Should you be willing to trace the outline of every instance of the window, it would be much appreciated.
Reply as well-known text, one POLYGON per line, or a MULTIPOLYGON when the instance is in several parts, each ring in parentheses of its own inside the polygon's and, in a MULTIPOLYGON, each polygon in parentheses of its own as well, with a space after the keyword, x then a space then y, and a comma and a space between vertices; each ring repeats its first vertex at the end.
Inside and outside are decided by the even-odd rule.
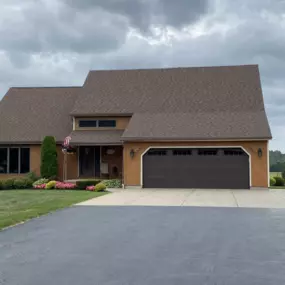
POLYGON ((205 156, 216 156, 218 154, 218 150, 216 149, 204 149, 206 150, 202 149, 199 149, 198 151, 198 155, 205 156))
POLYGON ((192 151, 191 150, 183 149, 176 149, 178 150, 174 150, 172 151, 174 156, 188 156, 192 155, 192 151))
POLYGON ((79 120, 79 127, 85 128, 92 127, 97 127, 97 120, 79 120))
POLYGON ((240 156, 244 155, 244 152, 242 150, 236 149, 227 149, 229 150, 224 150, 224 155, 229 156, 240 156))
POLYGON ((9 163, 9 173, 19 173, 19 148, 10 148, 9 163))
POLYGON ((165 150, 150 150, 147 154, 150 156, 163 156, 167 155, 167 151, 165 150))
POLYGON ((11 173, 9 174, 28 173, 30 170, 30 149, 28 148, 6 147, 8 148, 0 148, 0 173, 6 173, 4 174, 11 173))
POLYGON ((116 120, 99 120, 99 127, 116 127, 116 120))
POLYGON ((7 173, 8 163, 7 159, 8 153, 8 149, 6 148, 0 148, 0 173, 7 173))
POLYGON ((21 148, 20 151, 20 173, 28 173, 30 170, 30 149, 28 148, 21 148))

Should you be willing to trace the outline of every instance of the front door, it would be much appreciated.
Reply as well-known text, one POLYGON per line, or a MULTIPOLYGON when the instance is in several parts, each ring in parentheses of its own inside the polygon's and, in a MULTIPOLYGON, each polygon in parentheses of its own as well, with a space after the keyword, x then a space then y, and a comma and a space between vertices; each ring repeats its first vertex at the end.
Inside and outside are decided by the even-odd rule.
POLYGON ((95 165, 94 161, 95 157, 95 148, 92 146, 81 146, 79 155, 80 157, 80 176, 90 177, 94 177, 95 175, 95 165))

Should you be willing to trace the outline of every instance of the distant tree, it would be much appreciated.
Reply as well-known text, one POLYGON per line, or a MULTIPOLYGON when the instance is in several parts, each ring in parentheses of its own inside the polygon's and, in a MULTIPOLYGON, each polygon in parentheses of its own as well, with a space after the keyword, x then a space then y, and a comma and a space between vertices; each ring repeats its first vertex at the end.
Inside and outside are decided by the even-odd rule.
POLYGON ((271 151, 269 152, 270 158, 270 165, 274 165, 278 163, 282 163, 285 162, 285 153, 284 155, 281 151, 277 150, 275 151, 271 151))
POLYGON ((41 150, 41 174, 42 178, 55 179, 56 176, 57 178, 58 168, 57 154, 56 143, 55 138, 51 136, 46 136, 43 141, 42 143, 41 150))

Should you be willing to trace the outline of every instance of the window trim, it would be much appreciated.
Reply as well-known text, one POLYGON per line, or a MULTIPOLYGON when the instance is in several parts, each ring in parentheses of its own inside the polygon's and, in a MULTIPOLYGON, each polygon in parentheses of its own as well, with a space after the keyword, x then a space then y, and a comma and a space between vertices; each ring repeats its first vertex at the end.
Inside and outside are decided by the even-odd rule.
POLYGON ((29 163, 29 172, 23 173, 21 173, 21 149, 25 149, 23 148, 29 149, 29 156, 30 154, 30 147, 26 146, 28 147, 7 146, 8 147, 2 146, 0 146, 0 149, 7 149, 7 172, 5 173, 0 173, 0 175, 13 174, 17 175, 18 174, 25 174, 30 172, 31 160, 30 158, 29 163), (18 168, 18 172, 16 173, 11 173, 10 170, 10 149, 18 149, 18 164, 19 164, 18 168))

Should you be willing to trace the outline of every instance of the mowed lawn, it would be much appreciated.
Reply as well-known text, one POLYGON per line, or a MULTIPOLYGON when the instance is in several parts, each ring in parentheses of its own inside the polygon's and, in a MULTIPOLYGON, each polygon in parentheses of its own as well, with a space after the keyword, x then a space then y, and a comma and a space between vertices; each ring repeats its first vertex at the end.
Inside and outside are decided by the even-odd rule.
POLYGON ((4 228, 41 215, 46 214, 50 212, 55 210, 64 208, 72 205, 92 198, 101 196, 107 194, 103 192, 72 191, 54 190, 9 190, 5 191, 0 191, 0 229, 4 228))

